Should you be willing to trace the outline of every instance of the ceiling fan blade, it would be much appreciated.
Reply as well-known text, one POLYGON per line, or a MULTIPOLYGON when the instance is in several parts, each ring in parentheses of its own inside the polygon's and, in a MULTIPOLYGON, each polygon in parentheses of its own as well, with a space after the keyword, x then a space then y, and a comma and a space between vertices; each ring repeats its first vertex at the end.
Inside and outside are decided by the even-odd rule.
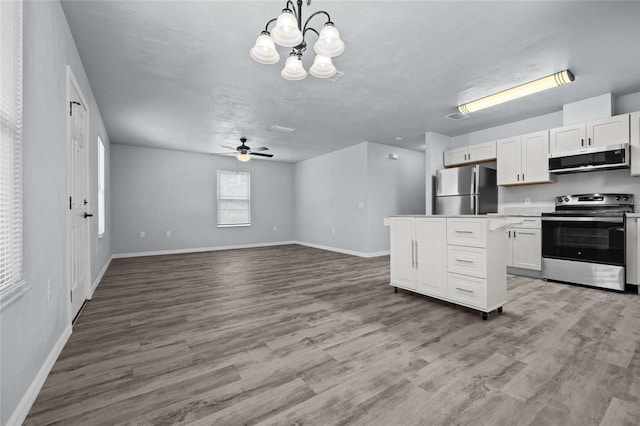
POLYGON ((270 150, 268 149, 270 148, 262 146, 264 147, 252 148, 251 151, 263 151, 270 150))
POLYGON ((234 147, 227 146, 225 145, 221 145, 221 147, 229 149, 236 151, 237 149, 234 147))
POLYGON ((215 152, 213 153, 209 153, 212 155, 223 155, 234 156, 238 154, 237 152, 215 152))
POLYGON ((261 156, 270 158, 274 156, 271 154, 267 154, 251 152, 249 154, 257 156, 261 156))

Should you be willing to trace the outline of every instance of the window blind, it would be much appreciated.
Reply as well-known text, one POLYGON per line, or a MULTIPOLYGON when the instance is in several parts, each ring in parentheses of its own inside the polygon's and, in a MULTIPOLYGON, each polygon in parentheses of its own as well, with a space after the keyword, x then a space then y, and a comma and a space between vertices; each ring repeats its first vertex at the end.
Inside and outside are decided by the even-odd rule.
POLYGON ((249 226, 251 222, 250 193, 250 173, 246 172, 224 171, 217 171, 218 182, 217 189, 217 222, 218 226, 249 226))
POLYGON ((105 232, 106 226, 106 217, 105 194, 105 168, 106 164, 105 153, 105 147, 100 137, 98 137, 98 237, 102 236, 105 232))
POLYGON ((22 17, 23 1, 0 1, 0 134, 0 294, 21 281, 23 277, 23 241, 22 180, 22 17))

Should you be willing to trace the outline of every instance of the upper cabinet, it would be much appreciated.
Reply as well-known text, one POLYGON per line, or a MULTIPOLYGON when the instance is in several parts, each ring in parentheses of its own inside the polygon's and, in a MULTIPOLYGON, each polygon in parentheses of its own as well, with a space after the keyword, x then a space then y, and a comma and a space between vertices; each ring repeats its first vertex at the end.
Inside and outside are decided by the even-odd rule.
POLYGON ((590 147, 629 143, 629 131, 630 127, 629 118, 629 114, 621 115, 575 125, 556 128, 550 130, 550 153, 574 151, 590 147))
POLYGON ((548 171, 548 163, 547 158, 549 151, 549 131, 541 131, 519 136, 497 140, 497 184, 505 186, 551 182, 551 177, 548 171))
POLYGON ((635 112, 630 115, 630 151, 631 171, 631 175, 636 176, 640 176, 640 112, 635 112))
POLYGON ((496 141, 492 141, 490 142, 482 143, 454 149, 450 150, 444 152, 444 166, 447 167, 456 165, 473 164, 496 160, 496 141))

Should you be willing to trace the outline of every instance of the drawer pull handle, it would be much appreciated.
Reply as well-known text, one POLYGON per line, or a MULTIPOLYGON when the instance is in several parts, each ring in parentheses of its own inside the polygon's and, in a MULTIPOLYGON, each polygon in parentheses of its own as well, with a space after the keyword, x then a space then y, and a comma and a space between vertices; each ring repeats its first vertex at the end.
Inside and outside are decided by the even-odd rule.
POLYGON ((470 290, 462 288, 456 287, 456 290, 458 290, 469 293, 475 293, 471 290, 470 290))
POLYGON ((473 234, 473 231, 467 231, 459 230, 454 231, 457 233, 466 234, 473 234))
POLYGON ((471 264, 475 262, 469 260, 463 259, 456 259, 456 262, 471 264))

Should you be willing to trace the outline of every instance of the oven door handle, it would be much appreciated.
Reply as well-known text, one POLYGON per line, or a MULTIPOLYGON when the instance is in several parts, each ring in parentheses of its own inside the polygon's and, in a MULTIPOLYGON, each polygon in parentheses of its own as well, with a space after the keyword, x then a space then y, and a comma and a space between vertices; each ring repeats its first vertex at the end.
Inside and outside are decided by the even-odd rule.
POLYGON ((542 221, 556 221, 569 222, 594 222, 617 223, 624 223, 624 217, 546 217, 542 216, 542 221))

